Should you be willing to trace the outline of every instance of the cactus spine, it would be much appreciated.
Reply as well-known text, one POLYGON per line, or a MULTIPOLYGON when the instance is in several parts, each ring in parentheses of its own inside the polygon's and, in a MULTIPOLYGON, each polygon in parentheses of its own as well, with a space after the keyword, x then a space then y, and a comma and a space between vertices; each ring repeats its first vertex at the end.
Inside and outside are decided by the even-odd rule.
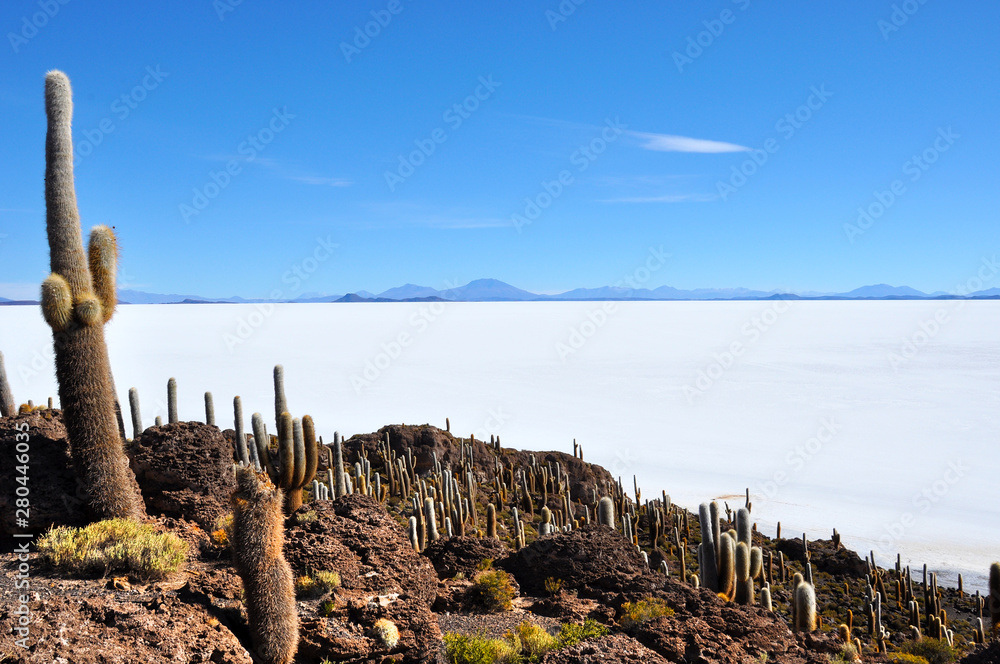
POLYGON ((292 571, 282 552, 283 540, 282 491, 269 482, 266 475, 259 475, 251 467, 239 467, 237 471, 237 490, 233 496, 234 519, 233 524, 233 552, 235 567, 243 582, 245 593, 245 601, 252 641, 263 661, 269 664, 291 664, 298 646, 298 619, 295 601, 292 571))
POLYGON ((112 318, 116 306, 115 277, 118 248, 112 231, 104 226, 95 227, 89 236, 88 255, 84 253, 73 179, 72 114, 72 94, 69 80, 62 72, 52 71, 46 75, 45 96, 47 119, 45 188, 47 232, 50 251, 51 275, 42 283, 41 296, 43 316, 53 331, 59 393, 75 469, 87 493, 89 506, 97 518, 135 518, 145 512, 135 489, 118 424, 114 386, 104 335, 104 325, 112 318))
POLYGON ((16 406, 7 377, 3 355, 0 351, 0 416, 7 417, 11 417, 17 414, 16 406))

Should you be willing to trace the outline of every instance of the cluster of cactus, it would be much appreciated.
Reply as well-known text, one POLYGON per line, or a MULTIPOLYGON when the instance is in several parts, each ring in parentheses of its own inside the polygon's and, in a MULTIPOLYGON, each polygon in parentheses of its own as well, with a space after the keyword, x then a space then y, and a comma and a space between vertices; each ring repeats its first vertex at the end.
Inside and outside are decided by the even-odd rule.
POLYGON ((91 232, 87 253, 84 252, 74 185, 72 133, 72 94, 69 80, 61 71, 47 73, 45 84, 45 101, 47 118, 45 190, 47 230, 50 253, 51 273, 41 286, 42 314, 53 331, 57 381, 74 467, 87 493, 89 506, 97 518, 137 518, 145 513, 142 502, 134 488, 134 480, 125 454, 122 426, 104 335, 104 326, 113 316, 117 302, 115 279, 118 249, 114 233, 107 226, 97 226, 91 232))

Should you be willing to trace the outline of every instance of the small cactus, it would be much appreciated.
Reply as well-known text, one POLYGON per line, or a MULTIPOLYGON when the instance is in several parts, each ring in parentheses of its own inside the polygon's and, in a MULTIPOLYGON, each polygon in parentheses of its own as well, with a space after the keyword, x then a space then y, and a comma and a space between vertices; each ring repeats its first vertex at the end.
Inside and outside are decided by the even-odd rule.
POLYGON ((719 587, 718 592, 723 593, 730 598, 734 598, 735 574, 735 548, 734 541, 730 536, 728 532, 721 535, 720 546, 721 556, 719 560, 718 573, 718 581, 719 587))
POLYGON ((610 497, 606 496, 599 501, 597 510, 598 514, 598 522, 603 525, 607 526, 614 529, 616 525, 615 514, 615 508, 613 500, 610 497))
POLYGON ((497 538, 497 528, 496 509, 492 502, 487 505, 487 527, 486 531, 487 537, 495 539, 497 538))
POLYGON ((760 594, 760 604, 766 611, 771 612, 773 611, 771 595, 770 589, 767 585, 761 589, 760 594))
POLYGON ((176 423, 179 421, 177 403, 177 386, 176 379, 172 377, 168 381, 167 387, 168 399, 168 423, 176 423))
POLYGON ((215 417, 214 402, 213 397, 211 392, 205 392, 204 399, 205 403, 206 419, 205 421, 207 425, 215 426, 216 422, 215 417))
POLYGON ((143 430, 139 398, 137 389, 133 387, 129 389, 129 396, 130 408, 133 432, 133 438, 139 437, 143 430))
POLYGON ((804 581, 795 586, 793 599, 794 605, 794 631, 801 632, 813 632, 816 628, 816 603, 815 590, 812 584, 804 581))
POLYGON ((381 618, 374 623, 373 631, 376 638, 385 648, 392 650, 398 644, 400 636, 397 626, 391 621, 385 618, 381 618))
POLYGON ((754 590, 753 577, 751 573, 751 554, 745 542, 741 541, 736 545, 735 554, 735 588, 734 601, 739 604, 746 605, 754 604, 754 590))

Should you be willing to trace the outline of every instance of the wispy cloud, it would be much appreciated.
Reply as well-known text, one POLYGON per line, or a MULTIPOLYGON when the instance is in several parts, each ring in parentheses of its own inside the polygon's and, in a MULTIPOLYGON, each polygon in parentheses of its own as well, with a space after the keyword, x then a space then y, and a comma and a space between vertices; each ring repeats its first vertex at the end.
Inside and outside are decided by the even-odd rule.
POLYGON ((626 197, 607 199, 601 199, 596 202, 604 203, 670 203, 693 202, 707 202, 715 200, 717 196, 710 194, 670 194, 668 195, 637 197, 626 197))
POLYGON ((347 187, 351 186, 355 183, 349 179, 334 177, 328 177, 312 175, 292 175, 285 178, 310 185, 338 187, 347 187))
POLYGON ((711 140, 694 138, 675 135, 638 132, 626 132, 644 141, 639 147, 648 150, 670 152, 705 153, 724 153, 748 151, 752 148, 731 143, 711 140))
POLYGON ((440 229, 473 229, 507 227, 511 223, 509 219, 479 214, 475 211, 461 208, 444 208, 411 201, 380 201, 362 205, 377 219, 372 219, 364 224, 368 227, 420 227, 440 229))

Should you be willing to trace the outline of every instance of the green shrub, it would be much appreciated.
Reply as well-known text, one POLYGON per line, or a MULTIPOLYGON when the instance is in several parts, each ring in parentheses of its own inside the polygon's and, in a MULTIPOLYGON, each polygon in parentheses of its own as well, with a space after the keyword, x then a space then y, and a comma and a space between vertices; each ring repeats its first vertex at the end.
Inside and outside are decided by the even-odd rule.
POLYGON ((922 656, 905 653, 900 653, 892 653, 888 655, 888 661, 894 664, 928 664, 928 660, 922 656))
POLYGON ((308 574, 297 577, 295 583, 295 587, 296 595, 301 598, 317 597, 321 596, 334 589, 340 587, 341 581, 339 574, 334 571, 312 571, 308 574))
POLYGON ((854 664, 858 659, 859 654, 854 644, 852 643, 845 643, 837 654, 828 656, 830 664, 854 664))
POLYGON ((487 637, 483 634, 465 635, 454 633, 447 633, 443 636, 446 660, 451 664, 519 664, 521 660, 521 645, 513 639, 496 639, 487 637))
POLYGON ((488 570, 478 572, 475 577, 473 585, 468 589, 468 600, 471 605, 488 612, 509 611, 512 607, 512 601, 515 596, 511 575, 503 570, 488 570))
POLYGON ((919 641, 907 641, 900 645, 900 652, 921 657, 927 660, 928 664, 949 664, 957 659, 958 653, 955 649, 948 645, 947 641, 930 638, 924 638, 919 641))
POLYGON ((547 577, 544 582, 544 589, 551 596, 555 597, 562 590, 563 581, 560 579, 552 577, 547 577))
POLYGON ((528 621, 524 621, 515 628, 514 633, 521 645, 522 651, 528 662, 539 662, 549 651, 557 648, 560 644, 558 639, 550 634, 542 627, 528 621))
POLYGON ((186 559, 188 544, 173 534, 159 532, 152 526, 125 519, 112 519, 93 523, 80 528, 54 527, 39 540, 37 548, 44 561, 63 572, 86 575, 120 572, 129 573, 143 580, 161 579, 178 570, 186 559))
POLYGON ((567 623, 562 624, 558 638, 560 648, 569 647, 588 639, 601 637, 607 635, 610 631, 608 627, 599 623, 591 618, 587 618, 583 624, 567 623))
POLYGON ((651 598, 632 602, 626 602, 622 608, 623 615, 619 621, 623 629, 630 630, 649 620, 663 616, 674 616, 674 610, 668 606, 664 599, 651 598))

